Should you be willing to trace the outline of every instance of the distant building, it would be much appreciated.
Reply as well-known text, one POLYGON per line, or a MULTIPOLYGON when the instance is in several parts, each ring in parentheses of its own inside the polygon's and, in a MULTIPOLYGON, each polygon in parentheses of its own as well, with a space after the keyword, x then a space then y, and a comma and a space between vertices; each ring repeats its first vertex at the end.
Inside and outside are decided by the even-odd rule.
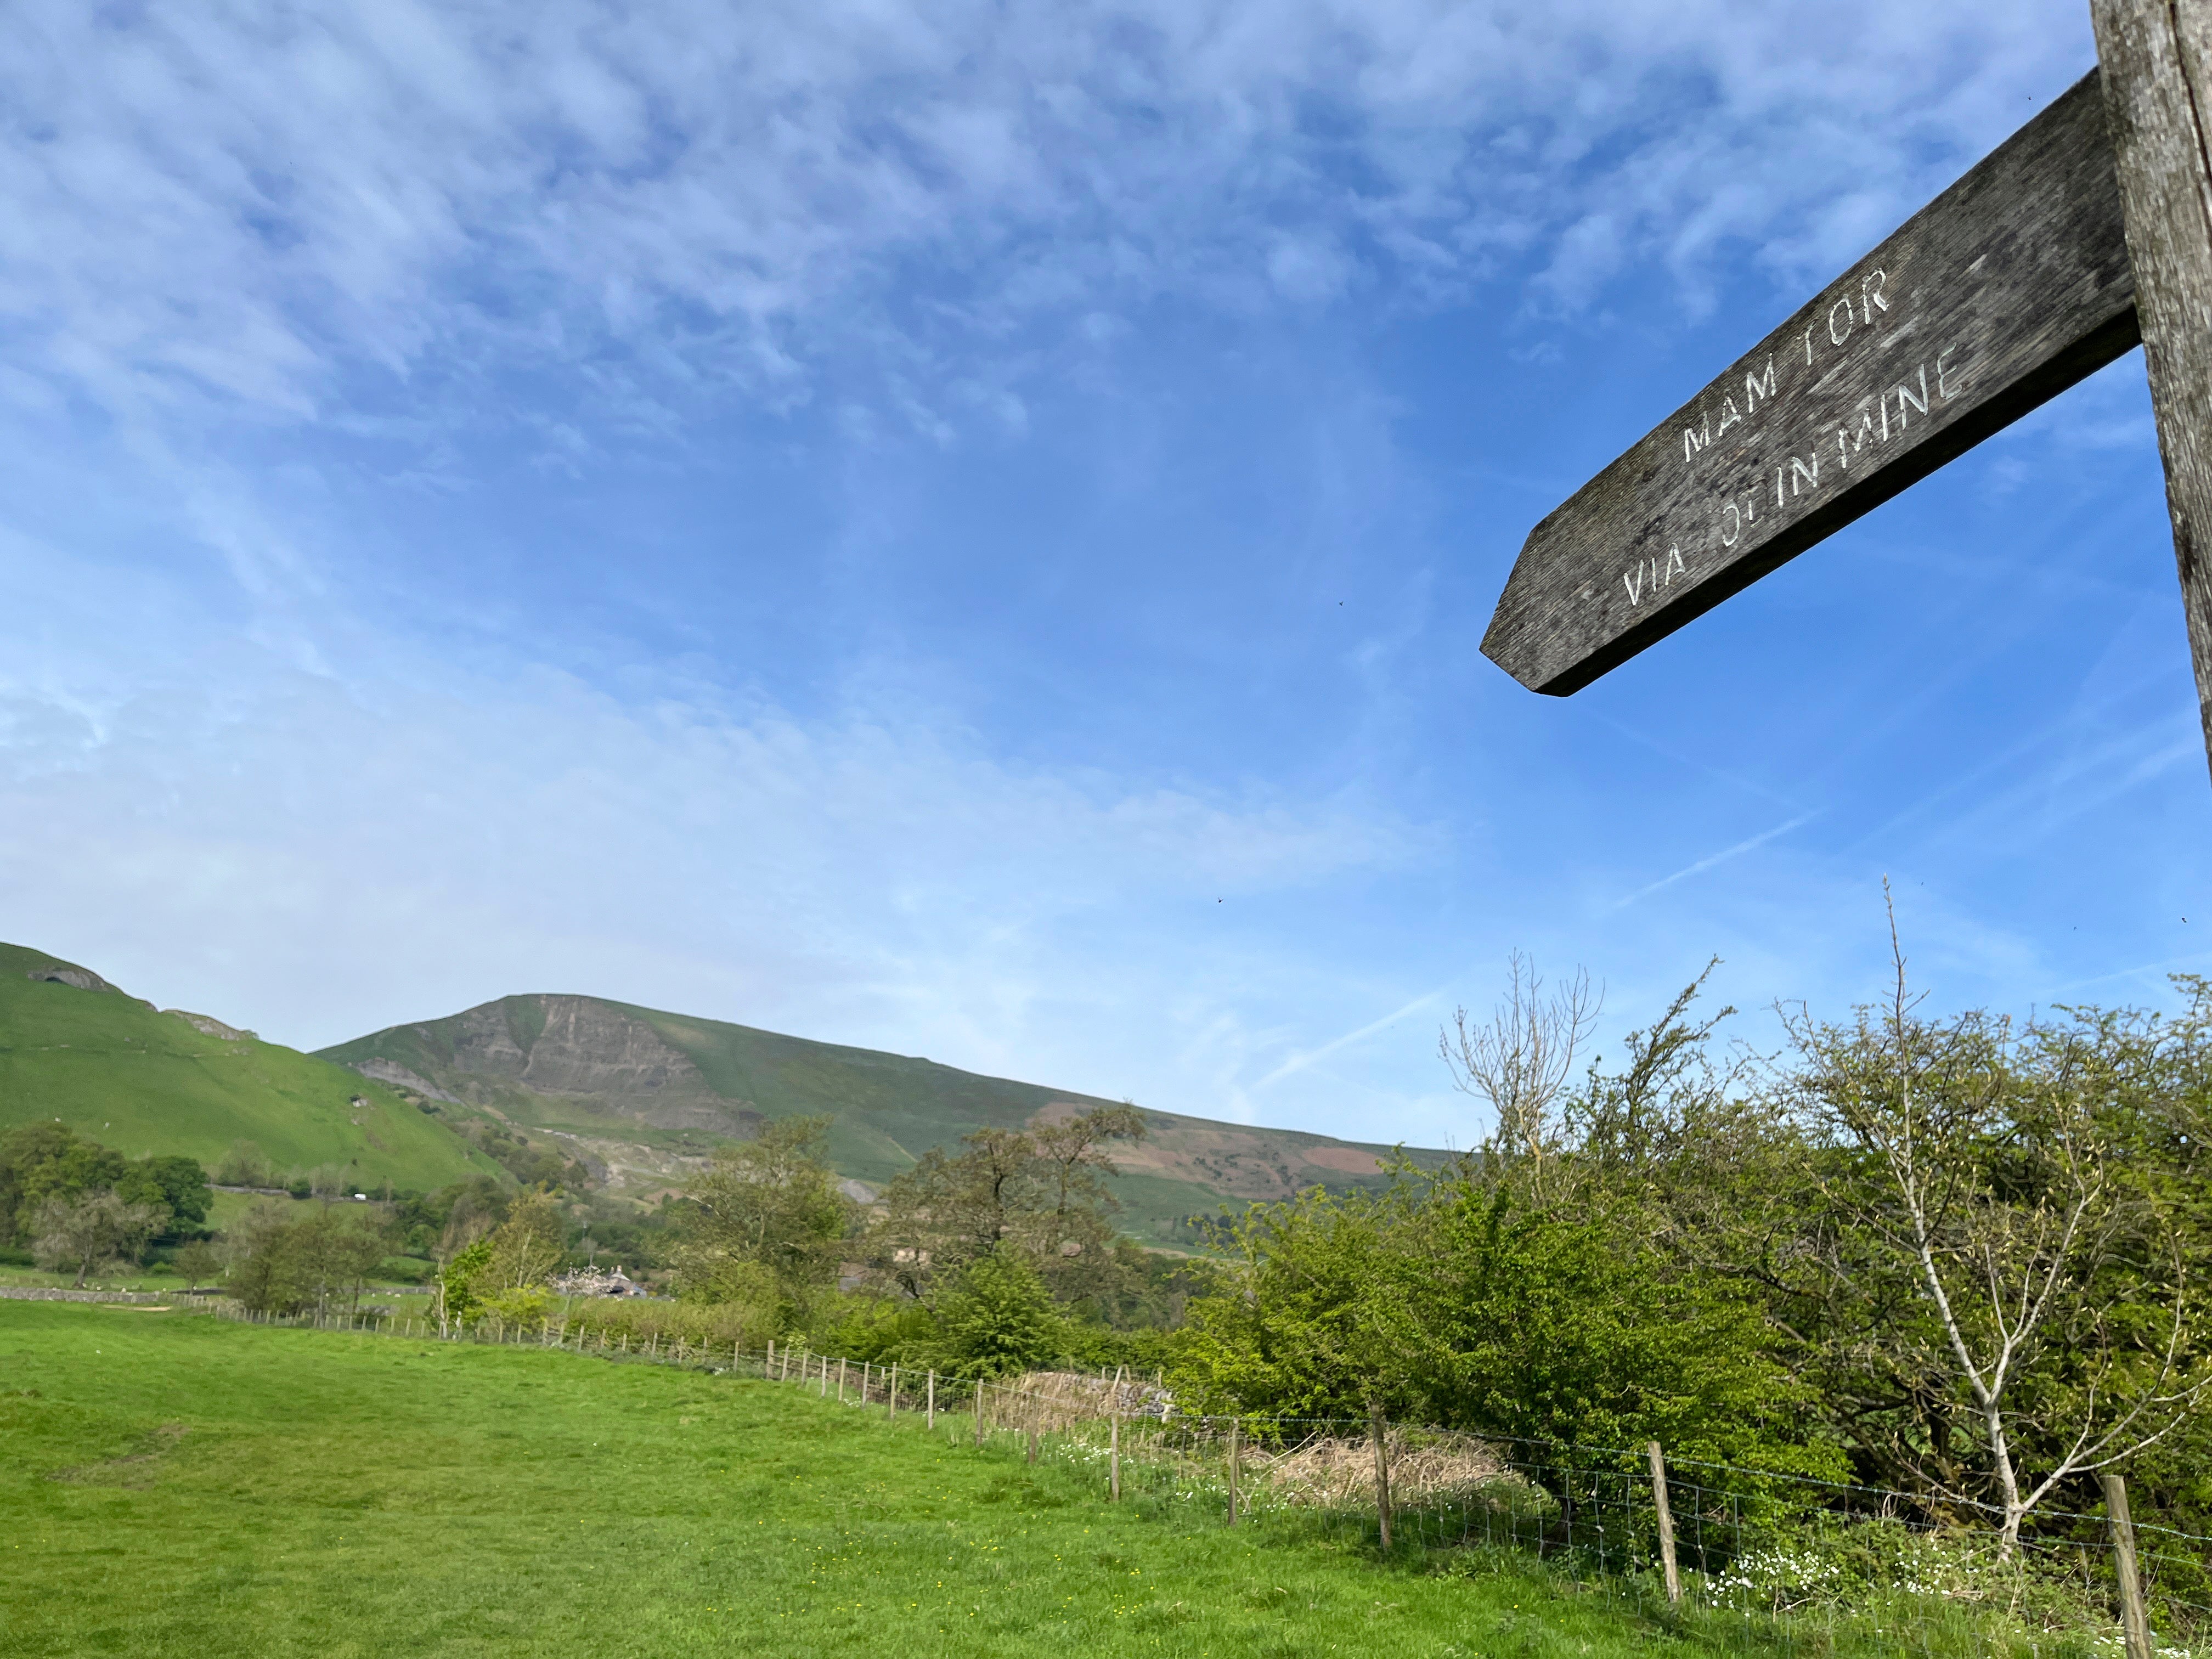
POLYGON ((564 1295, 578 1297, 643 1297, 649 1293, 644 1285, 629 1278, 618 1265, 611 1272, 589 1266, 559 1276, 552 1281, 552 1287, 564 1295))

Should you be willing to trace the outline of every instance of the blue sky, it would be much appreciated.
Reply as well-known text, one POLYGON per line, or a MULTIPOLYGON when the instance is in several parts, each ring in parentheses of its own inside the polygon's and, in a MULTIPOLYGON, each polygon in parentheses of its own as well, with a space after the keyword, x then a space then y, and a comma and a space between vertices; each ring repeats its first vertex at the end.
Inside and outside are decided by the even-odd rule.
POLYGON ((1489 611, 1528 527, 1787 312, 2089 67, 2079 0, 1871 0, 1855 7, 1575 0, 1551 3, 959 3, 94 6, 24 0, 0 22, 0 935, 89 963, 134 991, 307 1047, 520 990, 576 990, 911 1054, 1166 1108, 1378 1139, 1467 1145, 1485 1125, 1435 1058, 1439 1022, 1494 996, 1510 950, 1603 981, 1609 1044, 1713 957, 1754 1041, 1776 998, 1837 1014, 1881 989, 1888 875, 1917 977, 1942 1006, 2160 1000, 2166 972, 2212 966, 2207 785, 2140 357, 2124 361, 1570 702, 1528 695, 1478 654, 1489 611))

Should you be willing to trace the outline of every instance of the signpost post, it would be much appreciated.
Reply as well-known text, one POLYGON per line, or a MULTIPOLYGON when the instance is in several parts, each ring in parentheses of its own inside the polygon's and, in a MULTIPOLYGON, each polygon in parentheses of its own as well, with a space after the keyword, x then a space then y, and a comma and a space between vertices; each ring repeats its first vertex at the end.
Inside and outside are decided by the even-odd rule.
POLYGON ((1828 286, 1536 526, 1518 557, 1481 646, 1485 653, 1530 689, 1561 696, 1579 690, 2143 341, 2166 471, 2193 660, 2212 753, 2212 0, 2091 0, 2101 64, 1828 286))

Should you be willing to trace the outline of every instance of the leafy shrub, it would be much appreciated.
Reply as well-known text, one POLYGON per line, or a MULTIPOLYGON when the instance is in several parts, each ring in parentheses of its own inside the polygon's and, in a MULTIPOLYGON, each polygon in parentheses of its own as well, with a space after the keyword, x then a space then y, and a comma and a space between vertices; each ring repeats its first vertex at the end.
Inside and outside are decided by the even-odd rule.
POLYGON ((1002 1248, 967 1265, 939 1300, 935 1312, 938 1332, 931 1358, 939 1370, 964 1379, 1011 1375, 1052 1368, 1061 1362, 1069 1346, 1069 1329, 1042 1276, 1018 1249, 1002 1248))
POLYGON ((559 1298, 546 1286, 532 1285, 495 1291, 482 1303, 483 1311, 507 1325, 526 1328, 539 1326, 550 1318, 559 1304, 559 1298))

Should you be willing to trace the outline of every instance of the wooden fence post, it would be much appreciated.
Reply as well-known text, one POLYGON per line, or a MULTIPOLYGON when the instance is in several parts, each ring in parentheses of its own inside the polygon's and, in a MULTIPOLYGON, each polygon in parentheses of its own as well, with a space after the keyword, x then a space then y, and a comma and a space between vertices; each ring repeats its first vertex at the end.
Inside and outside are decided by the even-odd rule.
POLYGON ((2100 1477, 2106 1503, 2122 1607, 2124 1638, 2127 1659, 2154 1659, 2154 1650, 2138 1571, 2135 1540, 2123 1476, 2106 1470, 2100 1477))
POLYGON ((1120 1431, 1121 1394, 1121 1388, 1124 1368, 1117 1365, 1109 1397, 1109 1501, 1119 1502, 1121 1496, 1120 1431))
POLYGON ((984 1443, 984 1407, 983 1393, 985 1386, 983 1380, 979 1377, 975 1383, 975 1446, 980 1449, 984 1443))
POLYGON ((2212 744, 2212 214, 2207 214, 2212 171, 2203 109, 2212 33, 2196 0, 2091 0, 2091 10, 2148 374, 2164 469, 2188 637, 2208 744, 2212 744))
POLYGON ((1661 1443, 1655 1440, 1648 1442, 1647 1449, 1654 1493, 1659 1547, 1665 1589, 1670 1606, 1680 1607, 1680 1589, 1665 1465, 1661 1443))
POLYGON ((1380 1401, 1372 1401, 1370 1405, 1370 1436, 1374 1455, 1376 1498, 1377 1504, 1381 1549, 1387 1553, 1391 1547, 1391 1509, 1387 1449, 1387 1427, 1380 1401))
POLYGON ((822 1356, 820 1363, 820 1370, 819 1397, 826 1401, 829 1396, 829 1376, 828 1356, 822 1356))
POLYGON ((1241 1447, 1241 1419, 1233 1415, 1231 1419, 1226 1461, 1228 1495, 1229 1524, 1233 1527, 1239 1522, 1239 1468, 1241 1447))
POLYGON ((933 1432, 934 1419, 934 1371, 932 1368, 927 1374, 926 1414, 926 1428, 933 1432))
POLYGON ((1109 1501, 1119 1502, 1121 1496, 1121 1468, 1119 1435, 1121 1418, 1117 1401, 1109 1419, 1109 1501))
POLYGON ((888 1389, 889 1398, 887 1420, 895 1420, 897 1401, 897 1365, 895 1361, 890 1371, 888 1389))

